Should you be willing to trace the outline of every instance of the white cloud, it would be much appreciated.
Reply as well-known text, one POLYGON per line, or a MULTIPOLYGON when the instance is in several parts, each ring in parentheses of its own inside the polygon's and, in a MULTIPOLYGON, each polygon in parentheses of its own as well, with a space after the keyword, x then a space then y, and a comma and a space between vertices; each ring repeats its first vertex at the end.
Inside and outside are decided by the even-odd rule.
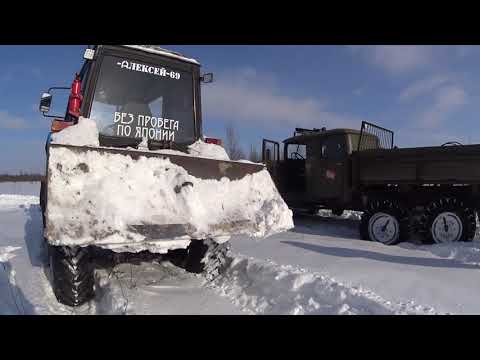
MULTIPOLYGON (((326 100, 308 97, 299 97, 288 95, 278 87, 273 76, 258 74, 253 68, 244 68, 221 73, 215 82, 203 88, 202 99, 205 116, 221 118, 230 121, 241 121, 245 124, 254 125, 261 123, 268 126, 283 127, 292 127, 296 126, 315 127, 326 126, 330 128, 346 126, 357 126, 360 120, 350 115, 339 114, 328 109, 326 100)), ((289 93, 295 92, 295 84, 292 82, 289 93)))
POLYGON ((415 126, 419 126, 420 128, 432 130, 442 125, 445 119, 468 102, 468 97, 463 85, 460 77, 453 74, 441 74, 415 81, 403 90, 400 94, 398 99, 402 102, 410 102, 419 99, 417 103, 424 107, 415 117, 416 122, 415 126))
POLYGON ((0 109, 0 128, 3 129, 9 129, 18 130, 25 129, 29 127, 28 125, 29 125, 27 121, 21 117, 16 116, 11 114, 6 111, 1 111, 0 109))
POLYGON ((400 93, 399 99, 403 101, 411 100, 420 96, 432 94, 431 93, 436 90, 440 87, 452 81, 448 76, 442 75, 436 75, 428 78, 416 81, 409 86, 400 93))
POLYGON ((454 111, 459 109, 463 105, 467 103, 468 99, 467 94, 462 87, 455 85, 448 85, 450 86, 445 86, 439 89, 435 96, 433 105, 421 114, 420 119, 420 125, 426 128, 434 128, 438 126, 454 111))
POLYGON ((365 59, 373 65, 379 66, 388 72, 396 74, 414 70, 418 68, 423 67, 431 62, 434 58, 433 49, 431 46, 421 45, 371 45, 367 46, 348 46, 354 53, 358 53, 365 57, 365 59))

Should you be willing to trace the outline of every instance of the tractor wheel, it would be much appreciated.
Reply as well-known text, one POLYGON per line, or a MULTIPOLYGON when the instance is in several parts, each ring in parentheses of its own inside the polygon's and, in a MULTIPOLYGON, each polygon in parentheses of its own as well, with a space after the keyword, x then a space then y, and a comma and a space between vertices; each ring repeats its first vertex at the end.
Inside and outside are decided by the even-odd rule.
POLYGON ((88 248, 60 246, 49 246, 50 269, 51 273, 53 290, 58 301, 63 304, 70 306, 78 306, 90 300, 94 297, 94 270, 92 265, 88 248))
POLYGON ((461 241, 472 241, 475 235, 476 227, 476 214, 474 208, 464 201, 454 197, 445 197, 431 202, 425 209, 420 221, 421 228, 426 243, 449 243, 461 241))
POLYGON ((343 215, 344 211, 343 209, 336 208, 331 210, 333 215, 338 216, 339 216, 339 217, 343 215))
POLYGON ((39 201, 42 215, 43 226, 45 229, 45 219, 46 201, 46 185, 44 181, 41 182, 40 191, 40 197, 39 201))
POLYGON ((212 240, 208 239, 203 241, 197 240, 193 240, 189 245, 185 263, 185 270, 192 273, 200 273, 204 275, 207 280, 211 281, 213 280, 225 271, 231 260, 229 255, 230 247, 230 243, 228 242, 220 244, 212 240))
POLYGON ((181 268, 185 269, 187 257, 188 257, 188 249, 177 249, 173 250, 170 250, 167 255, 168 260, 174 265, 181 268))
POLYGON ((401 241, 407 240, 410 232, 409 219, 408 212, 397 201, 384 199, 374 200, 369 203, 362 216, 360 224, 360 234, 362 239, 379 242, 385 245, 393 245, 401 241))

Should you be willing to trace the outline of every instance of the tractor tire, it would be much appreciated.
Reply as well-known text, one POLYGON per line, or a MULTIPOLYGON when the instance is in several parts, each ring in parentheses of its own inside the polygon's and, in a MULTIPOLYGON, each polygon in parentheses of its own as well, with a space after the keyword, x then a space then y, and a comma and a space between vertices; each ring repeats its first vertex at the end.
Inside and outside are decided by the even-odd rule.
POLYGON ((399 242, 408 240, 410 233, 409 217, 408 213, 400 203, 394 200, 382 199, 377 199, 370 202, 363 213, 360 224, 360 235, 363 240, 367 240, 379 242, 385 245, 393 245, 399 242))
POLYGON ((343 215, 344 211, 344 209, 343 209, 336 208, 331 210, 332 214, 339 217, 343 215))
POLYGON ((40 191, 40 197, 39 201, 41 210, 43 226, 45 229, 45 220, 46 200, 46 185, 44 181, 41 182, 40 191))
POLYGON ((58 301, 63 304, 70 306, 79 306, 90 300, 94 297, 94 269, 91 262, 89 249, 80 247, 53 246, 49 246, 49 251, 51 278, 54 293, 58 301))
POLYGON ((167 255, 168 260, 174 265, 181 268, 185 269, 187 257, 188 257, 188 249, 177 249, 173 250, 170 250, 167 255))
POLYGON ((429 244, 438 243, 449 243, 461 241, 465 242, 472 241, 475 235, 476 229, 476 213, 474 208, 466 201, 453 197, 443 197, 430 203, 424 210, 424 212, 420 218, 420 227, 424 242, 429 244))
POLYGON ((203 241, 197 240, 193 240, 189 245, 185 263, 185 269, 187 272, 201 274, 209 281, 212 281, 224 272, 231 261, 230 253, 230 243, 228 242, 220 244, 212 240, 208 239, 203 241))

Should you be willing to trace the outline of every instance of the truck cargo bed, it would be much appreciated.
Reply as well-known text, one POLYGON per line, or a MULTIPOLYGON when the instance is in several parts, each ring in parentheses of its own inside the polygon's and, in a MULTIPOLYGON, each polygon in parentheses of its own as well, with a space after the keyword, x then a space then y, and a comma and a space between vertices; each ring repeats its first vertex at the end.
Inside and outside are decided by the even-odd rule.
POLYGON ((461 146, 447 146, 392 149, 376 149, 359 151, 352 154, 352 164, 355 183, 362 185, 370 185, 390 183, 407 184, 426 184, 430 183, 443 184, 480 184, 480 145, 463 145, 461 146))

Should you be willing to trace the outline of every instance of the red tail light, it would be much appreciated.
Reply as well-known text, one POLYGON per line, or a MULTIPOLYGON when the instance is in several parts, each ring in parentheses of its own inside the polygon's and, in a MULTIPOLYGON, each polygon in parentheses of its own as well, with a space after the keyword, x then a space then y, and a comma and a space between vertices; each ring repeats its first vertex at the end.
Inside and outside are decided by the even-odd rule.
POLYGON ((70 97, 69 98, 68 109, 68 113, 72 116, 76 118, 80 117, 80 108, 82 103, 83 97, 81 93, 81 82, 80 77, 77 73, 72 84, 70 97))
POLYGON ((222 146, 222 141, 221 139, 211 138, 205 138, 205 142, 210 144, 214 144, 217 145, 222 146))

